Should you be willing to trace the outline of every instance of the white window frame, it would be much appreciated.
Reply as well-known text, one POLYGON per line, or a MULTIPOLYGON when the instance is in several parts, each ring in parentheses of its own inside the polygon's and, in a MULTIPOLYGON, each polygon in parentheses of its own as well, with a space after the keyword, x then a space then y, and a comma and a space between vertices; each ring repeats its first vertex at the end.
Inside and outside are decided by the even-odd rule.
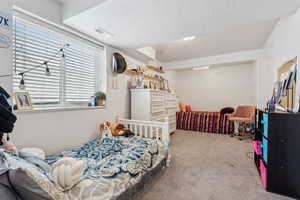
MULTIPOLYGON (((50 31, 60 35, 64 41, 76 41, 77 44, 81 44, 93 47, 99 51, 98 59, 96 59, 95 79, 95 91, 102 91, 106 93, 106 83, 107 79, 106 70, 106 50, 104 46, 98 44, 79 36, 81 34, 74 34, 73 30, 71 32, 64 28, 58 25, 56 26, 51 23, 51 24, 39 19, 32 19, 32 16, 25 16, 19 13, 14 16, 19 18, 34 25, 37 25, 50 31)), ((67 110, 81 108, 87 108, 89 102, 66 102, 66 91, 60 88, 60 95, 59 104, 48 104, 36 105, 34 106, 35 110, 48 110, 52 108, 56 110, 57 109, 66 108, 67 110)), ((60 84, 60 87, 64 87, 67 85, 65 84, 60 84)), ((61 74, 65 79, 66 73, 61 74)), ((62 66, 62 71, 66 67, 62 66)), ((13 87, 13 91, 15 91, 14 89, 13 87)), ((15 70, 15 66, 14 67, 15 70)))

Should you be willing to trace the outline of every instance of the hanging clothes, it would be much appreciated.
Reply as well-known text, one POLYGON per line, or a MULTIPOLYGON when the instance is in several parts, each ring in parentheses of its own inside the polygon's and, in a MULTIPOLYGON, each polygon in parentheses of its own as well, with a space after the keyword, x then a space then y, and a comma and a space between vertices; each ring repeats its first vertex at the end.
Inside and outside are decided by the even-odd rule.
POLYGON ((12 112, 12 106, 9 102, 8 100, 10 97, 10 96, 1 86, 0 88, 0 145, 2 145, 2 141, 3 133, 10 133, 12 132, 14 127, 14 123, 16 122, 17 118, 12 112))

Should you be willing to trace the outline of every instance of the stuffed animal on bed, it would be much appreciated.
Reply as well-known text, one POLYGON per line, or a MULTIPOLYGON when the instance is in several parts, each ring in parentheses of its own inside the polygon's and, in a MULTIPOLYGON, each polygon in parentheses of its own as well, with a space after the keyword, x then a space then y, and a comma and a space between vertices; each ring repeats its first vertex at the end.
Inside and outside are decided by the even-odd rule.
POLYGON ((114 136, 123 136, 127 137, 134 136, 134 133, 129 130, 125 125, 121 124, 112 123, 108 121, 105 121, 104 123, 100 125, 99 129, 102 137, 111 137, 111 135, 114 136))
POLYGON ((127 137, 134 136, 134 133, 129 130, 125 125, 121 124, 117 124, 116 129, 115 127, 114 134, 115 132, 114 136, 123 136, 127 137))
POLYGON ((101 135, 101 138, 108 138, 112 137, 112 132, 110 127, 110 123, 107 121, 104 122, 104 123, 99 126, 99 130, 101 135))

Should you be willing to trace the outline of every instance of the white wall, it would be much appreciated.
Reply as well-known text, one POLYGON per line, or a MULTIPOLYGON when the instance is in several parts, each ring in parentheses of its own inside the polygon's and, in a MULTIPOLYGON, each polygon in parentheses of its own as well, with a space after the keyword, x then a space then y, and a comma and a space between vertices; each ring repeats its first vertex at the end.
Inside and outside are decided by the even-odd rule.
POLYGON ((235 107, 239 105, 256 105, 256 67, 254 63, 243 63, 245 64, 224 65, 212 67, 208 70, 202 70, 196 71, 192 70, 178 71, 176 75, 177 78, 176 83, 176 91, 180 101, 187 104, 191 104, 193 110, 200 111, 218 111, 222 108, 228 106, 235 107))
MULTIPOLYGON (((13 71, 13 68, 7 66, 12 66, 12 62, 11 51, 11 47, 10 49, 6 49, 0 48, 0 75, 9 74, 13 71)), ((6 1, 1 1, 0 13, 1 12, 5 14, 11 14, 12 12, 12 1, 10 0, 4 0, 6 1)), ((10 92, 12 91, 10 80, 12 80, 8 77, 3 77, 5 78, 0 78, 0 85, 4 88, 10 92)), ((5 34, 9 34, 8 32, 2 29, 1 32, 5 34)))
MULTIPOLYGON (((19 148, 31 146, 43 148, 48 154, 52 154, 74 146, 77 146, 85 143, 96 136, 98 125, 105 120, 115 121, 116 116, 129 117, 130 105, 129 92, 127 88, 128 75, 124 74, 118 76, 119 89, 112 89, 111 55, 116 49, 107 46, 106 52, 107 86, 107 104, 105 109, 68 111, 44 112, 36 112, 18 113, 18 120, 14 131, 11 135, 13 140, 19 148)), ((21 8, 27 10, 48 20, 55 23, 60 23, 61 16, 59 4, 56 4, 55 1, 49 0, 16 0, 16 5, 21 8)), ((0 49, 0 56, 1 62, 0 73, 4 74, 12 71, 11 49, 8 50, 0 49)), ((12 5, 12 1, 6 0, 0 4, 3 6, 0 9, 3 12, 11 12, 12 5)), ((5 88, 11 91, 12 85, 12 81, 11 77, 6 79, 1 78, 0 80, 1 86, 5 86, 5 88)))
POLYGON ((169 86, 171 90, 176 92, 176 86, 177 76, 177 72, 172 70, 167 70, 165 76, 164 74, 165 79, 167 79, 169 83, 169 86))
POLYGON ((264 46, 264 54, 260 60, 260 78, 259 97, 259 103, 260 107, 265 107, 267 100, 271 98, 272 93, 273 89, 273 84, 276 79, 276 73, 278 68, 287 61, 292 58, 300 55, 300 9, 296 13, 286 17, 281 18, 271 34, 267 40, 264 46))
POLYGON ((174 70, 187 69, 193 67, 201 66, 214 65, 218 65, 234 63, 250 61, 252 61, 256 60, 261 57, 261 56, 263 52, 261 49, 256 49, 254 50, 244 51, 231 53, 227 54, 218 55, 205 57, 201 57, 197 58, 184 60, 169 62, 165 63, 165 67, 169 70, 174 70))
POLYGON ((14 5, 23 9, 27 11, 35 14, 41 17, 57 24, 62 24, 62 16, 61 12, 62 8, 60 4, 53 0, 14 0, 14 5))

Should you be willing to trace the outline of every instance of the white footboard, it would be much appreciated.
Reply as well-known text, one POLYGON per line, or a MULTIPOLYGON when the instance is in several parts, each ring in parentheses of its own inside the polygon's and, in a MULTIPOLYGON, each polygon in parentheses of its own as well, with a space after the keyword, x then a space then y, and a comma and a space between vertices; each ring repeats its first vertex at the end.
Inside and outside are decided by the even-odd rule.
POLYGON ((136 134, 136 136, 143 138, 147 138, 154 139, 160 141, 169 147, 170 139, 169 130, 169 126, 167 121, 165 122, 143 121, 137 120, 133 120, 118 118, 116 122, 126 125, 130 130, 136 134))

